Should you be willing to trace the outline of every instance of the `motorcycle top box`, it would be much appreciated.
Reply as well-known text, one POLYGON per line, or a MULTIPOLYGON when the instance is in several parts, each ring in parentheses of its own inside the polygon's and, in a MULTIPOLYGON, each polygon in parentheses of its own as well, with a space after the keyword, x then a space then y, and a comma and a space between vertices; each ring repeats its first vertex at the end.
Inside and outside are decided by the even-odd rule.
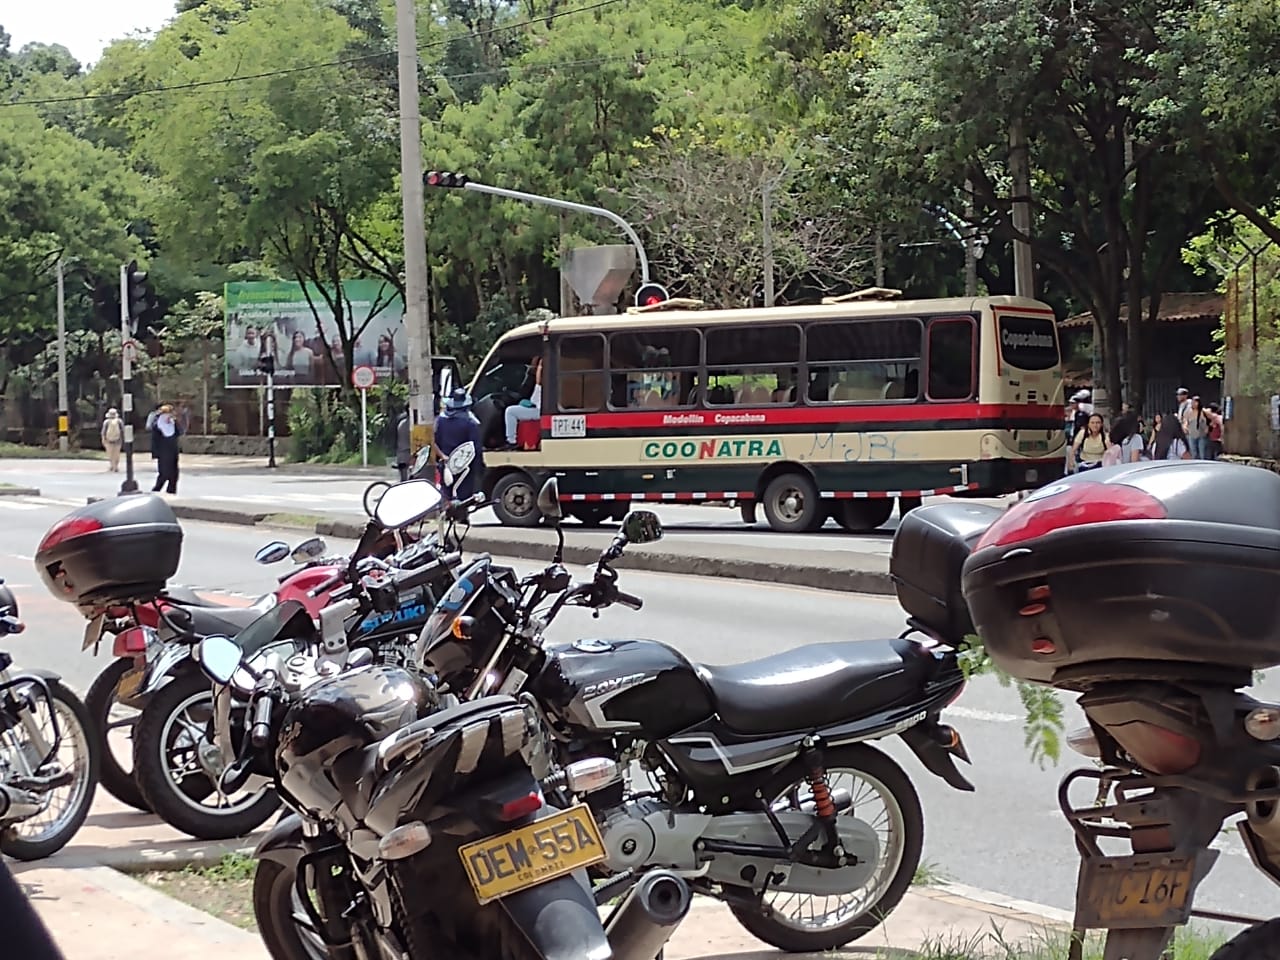
POLYGON ((999 507, 955 501, 914 508, 903 517, 893 540, 889 568, 899 603, 910 617, 951 644, 956 645, 975 630, 961 591, 962 568, 974 545, 982 535, 1005 512, 999 507))
POLYGON ((1038 490, 998 519, 979 540, 963 571, 963 590, 978 633, 995 663, 1016 678, 1079 690, 1109 680, 1138 676, 1250 684, 1253 671, 1280 664, 1280 476, 1261 469, 1213 461, 1176 461, 1132 464, 1089 471, 1038 490))
POLYGON ((43 582, 53 596, 87 611, 105 604, 153 599, 176 573, 180 562, 183 532, 170 506, 158 495, 114 496, 72 511, 50 528, 36 550, 35 564, 43 582))

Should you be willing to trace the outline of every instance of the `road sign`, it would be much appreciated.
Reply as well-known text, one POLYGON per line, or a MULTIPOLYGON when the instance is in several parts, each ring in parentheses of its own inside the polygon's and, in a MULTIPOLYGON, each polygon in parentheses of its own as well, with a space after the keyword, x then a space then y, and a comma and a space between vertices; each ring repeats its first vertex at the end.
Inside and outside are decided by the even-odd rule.
POLYGON ((355 388, 364 391, 372 388, 376 382, 376 373, 373 367, 366 365, 362 365, 354 368, 352 372, 352 383, 355 388))
POLYGON ((130 339, 123 342, 123 353, 130 363, 135 363, 137 360, 137 341, 130 339))

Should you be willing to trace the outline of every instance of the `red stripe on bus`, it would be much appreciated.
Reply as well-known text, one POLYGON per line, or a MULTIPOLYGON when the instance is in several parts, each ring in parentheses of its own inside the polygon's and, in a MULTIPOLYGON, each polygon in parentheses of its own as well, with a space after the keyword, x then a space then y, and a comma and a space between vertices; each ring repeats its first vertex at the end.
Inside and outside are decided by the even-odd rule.
MULTIPOLYGON (((842 423, 864 420, 876 422, 909 422, 919 420, 946 420, 957 421, 1006 417, 1023 419, 1042 417, 1057 423, 1063 420, 1062 408, 1056 405, 959 403, 953 404, 869 405, 865 407, 838 406, 828 407, 736 408, 714 411, 673 408, 640 411, 600 412, 585 415, 587 429, 619 429, 645 427, 756 426, 766 427, 771 424, 842 423)), ((542 416, 542 429, 550 430, 553 416, 542 416)))

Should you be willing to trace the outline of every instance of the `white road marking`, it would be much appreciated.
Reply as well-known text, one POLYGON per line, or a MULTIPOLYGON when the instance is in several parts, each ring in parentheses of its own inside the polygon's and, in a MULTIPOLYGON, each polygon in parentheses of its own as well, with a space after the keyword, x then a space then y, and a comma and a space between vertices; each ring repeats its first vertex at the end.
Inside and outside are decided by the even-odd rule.
POLYGON ((949 716, 954 718, 996 723, 1009 723, 1019 721, 1019 717, 1012 714, 980 710, 964 707, 952 706, 943 711, 943 716, 949 716))

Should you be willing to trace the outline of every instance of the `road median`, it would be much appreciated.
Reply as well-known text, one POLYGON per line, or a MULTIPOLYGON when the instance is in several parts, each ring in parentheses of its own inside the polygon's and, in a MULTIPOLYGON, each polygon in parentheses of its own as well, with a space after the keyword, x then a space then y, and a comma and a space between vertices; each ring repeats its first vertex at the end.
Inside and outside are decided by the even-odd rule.
MULTIPOLYGON (((884 595, 894 594, 885 555, 824 549, 801 550, 708 541, 675 535, 666 537, 660 544, 634 548, 617 563, 624 569, 744 580, 836 591, 884 595)), ((249 526, 311 531, 322 536, 356 539, 363 533, 365 523, 355 518, 327 518, 315 515, 289 514, 283 518, 276 512, 219 502, 187 502, 171 501, 175 514, 181 519, 249 526)), ((488 553, 516 559, 549 562, 555 550, 555 533, 549 528, 484 527, 472 527, 463 545, 468 554, 488 553)), ((566 528, 565 562, 575 564, 593 564, 613 537, 612 532, 566 528)))

